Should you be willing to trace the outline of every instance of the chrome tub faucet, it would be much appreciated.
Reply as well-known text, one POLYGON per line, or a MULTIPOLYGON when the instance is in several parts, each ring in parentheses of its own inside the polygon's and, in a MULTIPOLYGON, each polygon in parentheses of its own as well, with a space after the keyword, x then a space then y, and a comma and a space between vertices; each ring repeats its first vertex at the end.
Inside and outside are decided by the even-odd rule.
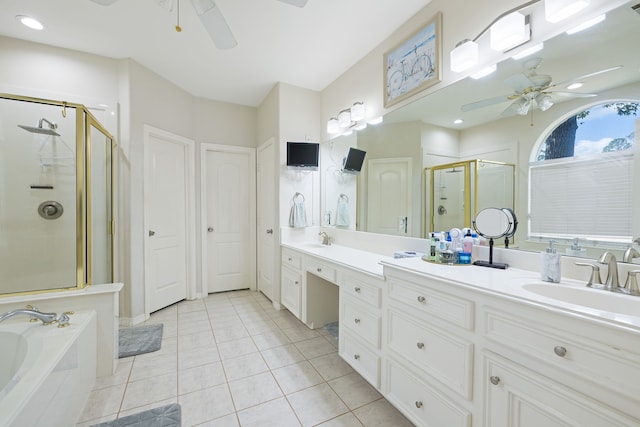
POLYGON ((35 309, 31 309, 27 308, 25 309, 19 309, 7 312, 1 315, 0 316, 0 322, 1 322, 10 318, 17 315, 24 315, 39 319, 44 324, 51 324, 57 321, 57 313, 43 313, 35 309))

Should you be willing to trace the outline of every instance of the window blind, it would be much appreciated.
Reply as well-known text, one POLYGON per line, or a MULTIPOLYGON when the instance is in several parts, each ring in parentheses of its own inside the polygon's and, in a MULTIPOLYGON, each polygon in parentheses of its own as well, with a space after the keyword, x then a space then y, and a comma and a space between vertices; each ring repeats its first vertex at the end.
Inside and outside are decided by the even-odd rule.
POLYGON ((629 239, 632 234, 632 206, 631 189, 633 185, 633 154, 612 153, 596 158, 582 160, 564 159, 557 161, 534 162, 530 164, 530 193, 529 231, 531 237, 547 237, 562 236, 571 238, 579 236, 586 237, 592 236, 602 241, 620 241, 620 239, 629 239))

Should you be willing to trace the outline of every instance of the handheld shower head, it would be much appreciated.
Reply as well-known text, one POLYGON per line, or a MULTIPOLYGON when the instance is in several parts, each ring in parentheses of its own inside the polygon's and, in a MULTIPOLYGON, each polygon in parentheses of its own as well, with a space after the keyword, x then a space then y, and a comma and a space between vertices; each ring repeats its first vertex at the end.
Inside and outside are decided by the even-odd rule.
POLYGON ((45 118, 41 118, 38 123, 38 127, 27 126, 23 125, 17 125, 19 127, 28 131, 28 132, 48 135, 55 136, 59 136, 61 135, 54 130, 58 127, 57 123, 51 122, 45 118), (48 128, 43 128, 43 122, 46 122, 48 124, 48 128))

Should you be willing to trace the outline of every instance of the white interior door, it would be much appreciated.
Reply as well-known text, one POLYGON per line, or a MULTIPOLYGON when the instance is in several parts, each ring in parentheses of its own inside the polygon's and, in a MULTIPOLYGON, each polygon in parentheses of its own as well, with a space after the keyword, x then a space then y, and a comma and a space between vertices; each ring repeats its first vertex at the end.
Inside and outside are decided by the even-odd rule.
POLYGON ((205 226, 206 230, 206 263, 204 270, 206 274, 206 288, 209 293, 249 288, 255 289, 255 217, 255 188, 253 184, 255 177, 255 158, 252 150, 220 147, 206 151, 206 162, 205 166, 206 180, 203 184, 206 204, 205 226))
POLYGON ((187 161, 188 157, 187 146, 183 141, 161 133, 153 132, 147 135, 145 147, 145 231, 146 235, 145 254, 145 273, 147 314, 186 298, 187 294, 187 273, 189 261, 187 255, 188 217, 187 219, 188 195, 187 161))
POLYGON ((275 263, 274 259, 280 259, 275 257, 276 249, 277 230, 275 226, 275 208, 276 198, 275 173, 275 141, 271 139, 257 149, 257 185, 258 219, 257 232, 258 254, 258 289, 269 298, 279 300, 280 292, 275 289, 274 267, 275 263))
POLYGON ((411 158, 393 158, 389 159, 369 159, 367 165, 368 211, 368 222, 367 231, 378 233, 407 236, 410 229, 411 213, 411 158))

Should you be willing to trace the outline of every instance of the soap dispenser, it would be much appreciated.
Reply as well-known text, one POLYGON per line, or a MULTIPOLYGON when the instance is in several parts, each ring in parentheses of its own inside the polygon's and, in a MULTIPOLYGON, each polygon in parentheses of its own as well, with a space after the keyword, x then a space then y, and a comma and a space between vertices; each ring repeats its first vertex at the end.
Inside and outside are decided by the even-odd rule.
POLYGON ((545 251, 541 253, 541 280, 553 283, 559 283, 561 276, 561 259, 559 254, 554 246, 555 241, 549 241, 549 246, 545 251))

